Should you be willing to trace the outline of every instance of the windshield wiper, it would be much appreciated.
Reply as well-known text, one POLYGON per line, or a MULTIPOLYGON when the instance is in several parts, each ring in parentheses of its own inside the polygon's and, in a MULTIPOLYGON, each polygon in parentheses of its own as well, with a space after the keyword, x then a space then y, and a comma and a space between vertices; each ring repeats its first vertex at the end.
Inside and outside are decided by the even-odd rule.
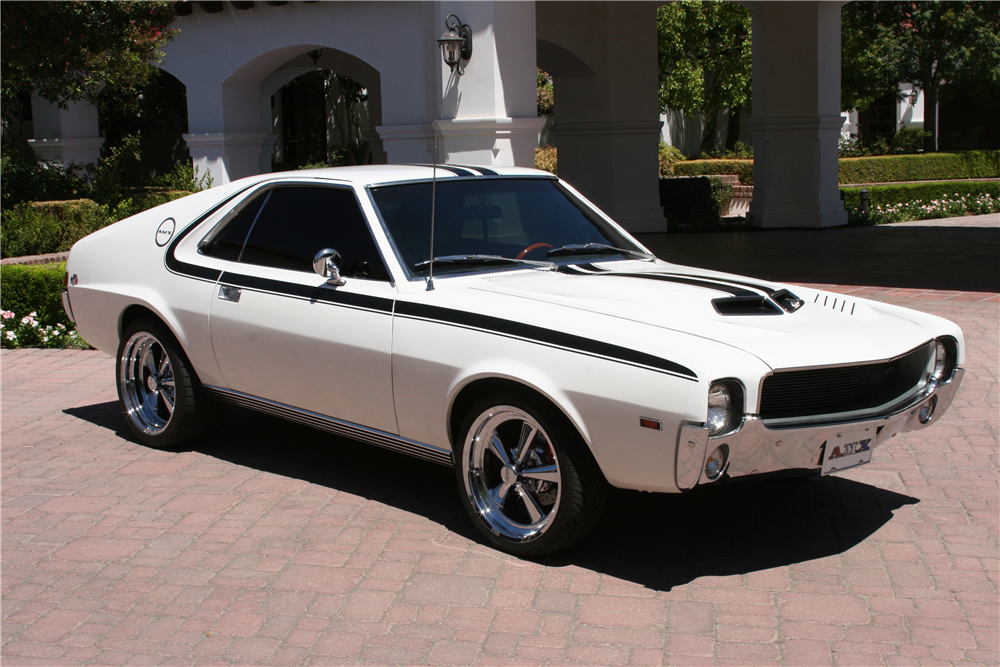
POLYGON ((647 260, 655 259, 653 255, 643 252, 635 250, 614 247, 606 244, 594 243, 588 243, 584 244, 569 244, 547 251, 546 256, 551 257, 567 255, 613 254, 620 254, 647 260))
MULTIPOLYGON (((434 257, 433 262, 436 264, 458 264, 481 265, 514 264, 521 264, 539 267, 549 269, 555 269, 556 265, 551 262, 529 260, 523 259, 509 258, 498 255, 466 254, 468 255, 451 255, 434 257)), ((414 264, 414 268, 422 268, 428 266, 432 260, 425 260, 414 264)))

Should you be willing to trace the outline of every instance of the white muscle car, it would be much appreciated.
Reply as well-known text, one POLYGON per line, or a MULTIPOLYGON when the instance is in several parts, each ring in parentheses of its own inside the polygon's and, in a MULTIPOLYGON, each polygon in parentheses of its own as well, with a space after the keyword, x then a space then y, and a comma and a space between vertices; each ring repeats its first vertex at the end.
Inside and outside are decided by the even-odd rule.
POLYGON ((666 263, 659 259, 570 187, 546 172, 517 168, 387 165, 279 173, 250 177, 152 209, 97 232, 75 244, 67 264, 66 309, 87 341, 116 357, 119 398, 132 431, 148 447, 171 448, 196 438, 218 419, 224 402, 248 407, 455 468, 460 494, 472 522, 492 545, 519 555, 537 555, 566 547, 585 535, 600 515, 608 486, 672 494, 736 477, 779 472, 826 474, 870 461, 872 450, 894 434, 931 425, 950 404, 963 378, 964 344, 961 329, 947 320, 891 305, 666 263))

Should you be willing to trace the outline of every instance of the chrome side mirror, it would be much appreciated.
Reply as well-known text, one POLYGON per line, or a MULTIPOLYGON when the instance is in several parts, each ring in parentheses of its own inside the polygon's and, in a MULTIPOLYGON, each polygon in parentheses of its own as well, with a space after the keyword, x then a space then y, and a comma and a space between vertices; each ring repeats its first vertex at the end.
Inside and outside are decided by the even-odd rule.
POLYGON ((340 254, 334 249, 326 248, 319 251, 315 256, 312 263, 314 271, 320 276, 328 278, 327 284, 334 286, 342 286, 346 284, 346 280, 341 276, 340 271, 342 264, 342 259, 340 254))

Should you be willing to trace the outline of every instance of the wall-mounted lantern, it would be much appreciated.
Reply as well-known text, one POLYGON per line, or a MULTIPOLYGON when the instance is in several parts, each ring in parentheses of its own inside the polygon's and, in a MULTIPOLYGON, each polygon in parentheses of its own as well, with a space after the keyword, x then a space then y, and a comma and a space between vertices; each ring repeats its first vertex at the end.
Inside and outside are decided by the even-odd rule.
POLYGON ((460 19, 452 13, 445 20, 447 31, 437 41, 442 50, 444 61, 453 71, 457 70, 459 75, 464 75, 464 69, 461 65, 462 61, 470 61, 472 54, 472 32, 469 26, 461 23, 460 19))

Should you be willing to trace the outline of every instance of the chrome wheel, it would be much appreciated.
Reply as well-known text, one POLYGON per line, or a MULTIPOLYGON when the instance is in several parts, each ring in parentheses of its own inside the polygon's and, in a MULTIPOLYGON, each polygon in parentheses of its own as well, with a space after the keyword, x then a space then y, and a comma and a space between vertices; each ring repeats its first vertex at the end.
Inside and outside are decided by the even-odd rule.
POLYGON ((482 412, 467 431, 460 465, 466 494, 477 517, 490 532, 506 540, 521 543, 536 540, 549 529, 558 514, 562 491, 560 466, 552 441, 537 420, 522 409, 508 405, 499 405, 482 412))
POLYGON ((176 399, 176 390, 174 373, 169 354, 161 342, 149 332, 140 331, 133 334, 122 347, 119 362, 119 381, 122 399, 129 419, 142 432, 149 435, 161 434, 167 427, 173 416, 176 399))

